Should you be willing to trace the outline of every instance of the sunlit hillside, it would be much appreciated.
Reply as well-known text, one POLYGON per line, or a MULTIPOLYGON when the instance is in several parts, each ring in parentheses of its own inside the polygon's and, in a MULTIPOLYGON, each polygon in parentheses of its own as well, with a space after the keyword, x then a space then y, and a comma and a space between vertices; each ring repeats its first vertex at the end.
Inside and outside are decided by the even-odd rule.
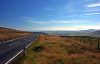
POLYGON ((23 36, 25 36, 31 34, 31 32, 21 31, 12 29, 0 27, 0 41, 3 41, 16 38, 23 36))

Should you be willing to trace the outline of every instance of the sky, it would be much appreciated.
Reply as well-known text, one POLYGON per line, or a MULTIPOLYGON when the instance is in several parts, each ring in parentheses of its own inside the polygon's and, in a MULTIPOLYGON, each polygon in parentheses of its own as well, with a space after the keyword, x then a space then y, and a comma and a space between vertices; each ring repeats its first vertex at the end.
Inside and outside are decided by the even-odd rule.
POLYGON ((13 28, 21 30, 36 31, 49 31, 54 30, 52 31, 61 30, 79 30, 96 29, 100 29, 99 24, 100 26, 100 0, 0 0, 0 26, 3 27, 13 28))

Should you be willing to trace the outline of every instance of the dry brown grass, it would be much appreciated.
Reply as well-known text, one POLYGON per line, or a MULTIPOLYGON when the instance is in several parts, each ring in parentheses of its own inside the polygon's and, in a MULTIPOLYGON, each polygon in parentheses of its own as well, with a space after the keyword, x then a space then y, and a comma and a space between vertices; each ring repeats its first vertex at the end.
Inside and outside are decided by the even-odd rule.
POLYGON ((41 35, 38 41, 32 44, 30 47, 27 51, 26 57, 24 57, 24 60, 21 60, 24 62, 20 63, 18 64, 100 64, 100 52, 92 52, 90 46, 84 44, 71 39, 59 37, 60 36, 52 36, 54 35, 50 36, 46 35, 41 35), (33 50, 35 48, 38 50, 33 50), (42 49, 39 49, 40 48, 42 49))
POLYGON ((27 35, 30 35, 31 33, 23 31, 21 31, 10 29, 4 28, 0 28, 0 41, 2 41, 11 39, 16 38, 27 35))

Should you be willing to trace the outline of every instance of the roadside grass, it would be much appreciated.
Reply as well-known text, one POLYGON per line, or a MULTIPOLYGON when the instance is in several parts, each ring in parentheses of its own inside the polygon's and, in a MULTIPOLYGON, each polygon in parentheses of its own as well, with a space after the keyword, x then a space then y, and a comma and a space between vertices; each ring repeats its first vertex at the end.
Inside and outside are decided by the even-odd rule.
POLYGON ((84 53, 86 52, 88 51, 83 51, 85 50, 81 49, 81 45, 77 45, 76 43, 71 43, 70 41, 70 44, 62 41, 60 39, 57 41, 53 40, 55 41, 50 41, 50 38, 47 38, 50 36, 42 37, 40 35, 40 39, 36 42, 32 43, 32 44, 26 51, 26 55, 18 58, 15 62, 14 64, 100 64, 99 59, 100 61, 100 57, 98 60, 96 56, 90 53, 84 53))
POLYGON ((99 61, 93 58, 88 57, 84 56, 83 57, 73 58, 68 59, 67 62, 69 64, 99 64, 99 61))
MULTIPOLYGON (((67 36, 64 38, 68 38, 73 40, 78 41, 81 43, 83 43, 87 45, 90 45, 92 47, 90 48, 96 50, 98 48, 98 42, 100 45, 100 39, 100 38, 93 37, 83 36, 73 36, 67 37, 67 36)), ((99 44, 99 48, 100 46, 99 44)))

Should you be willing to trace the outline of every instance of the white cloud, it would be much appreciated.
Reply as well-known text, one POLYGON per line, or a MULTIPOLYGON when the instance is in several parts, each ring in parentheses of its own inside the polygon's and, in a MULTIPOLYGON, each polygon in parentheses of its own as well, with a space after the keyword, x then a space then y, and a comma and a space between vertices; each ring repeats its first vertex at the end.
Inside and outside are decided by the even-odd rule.
POLYGON ((37 24, 45 24, 49 22, 39 21, 27 21, 28 23, 37 24))
POLYGON ((77 20, 66 21, 62 20, 58 21, 57 20, 53 20, 50 22, 57 23, 80 23, 87 22, 91 22, 89 21, 75 21, 77 20))
POLYGON ((40 24, 44 24, 42 25, 47 24, 47 25, 50 24, 59 24, 60 26, 53 26, 49 27, 51 26, 47 27, 49 26, 45 27, 40 27, 32 29, 34 30, 40 31, 43 30, 54 30, 52 31, 57 30, 76 30, 74 31, 78 30, 82 30, 93 29, 100 29, 99 24, 100 26, 100 23, 98 23, 94 25, 81 25, 67 26, 62 26, 60 24, 65 24, 66 22, 66 25, 72 23, 72 24, 77 23, 82 23, 93 22, 91 21, 77 21, 73 20, 69 21, 59 20, 60 21, 54 20, 50 20, 52 21, 27 21, 28 23, 37 24, 37 25, 40 24))
POLYGON ((67 23, 65 24, 72 23, 81 23, 88 22, 92 22, 90 21, 79 21, 73 20, 69 21, 61 20, 56 20, 44 21, 34 21, 30 20, 32 21, 28 20, 27 22, 29 23, 38 24, 51 24, 49 23, 53 24, 51 23, 56 24, 63 24, 67 23))
POLYGON ((100 2, 98 3, 93 3, 86 6, 88 7, 96 7, 100 6, 100 2))
POLYGON ((82 25, 84 26, 80 25, 82 26, 76 26, 72 27, 74 26, 68 27, 62 27, 64 26, 60 27, 51 27, 39 28, 35 30, 49 30, 47 31, 53 30, 51 31, 60 30, 72 30, 73 31, 82 30, 95 29, 100 29, 99 26, 99 25, 92 26, 94 25, 87 26, 85 25, 86 26, 82 25))
POLYGON ((99 15, 100 13, 90 13, 88 14, 83 14, 88 16, 89 15, 99 15))

